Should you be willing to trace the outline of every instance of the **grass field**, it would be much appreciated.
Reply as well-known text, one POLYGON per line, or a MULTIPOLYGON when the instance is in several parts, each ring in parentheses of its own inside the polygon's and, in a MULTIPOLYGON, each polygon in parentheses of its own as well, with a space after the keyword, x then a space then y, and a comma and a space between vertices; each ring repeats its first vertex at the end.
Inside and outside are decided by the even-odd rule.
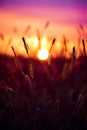
MULTIPOLYGON (((6 51, 0 54, 0 129, 17 130, 87 130, 87 45, 86 33, 84 30, 83 26, 80 25, 80 31, 85 34, 84 39, 79 36, 78 42, 78 48, 76 46, 72 46, 71 50, 67 49, 68 45, 67 46, 67 41, 65 36, 63 36, 63 40, 62 44, 63 48, 60 52, 60 55, 56 55, 56 57, 52 57, 52 52, 55 53, 52 50, 55 44, 57 38, 53 38, 52 42, 50 46, 49 53, 47 60, 41 60, 34 57, 30 57, 30 51, 31 51, 26 42, 26 38, 22 37, 21 43, 24 44, 23 49, 23 53, 27 54, 26 58, 22 55, 17 55, 17 50, 15 49, 15 45, 11 44, 12 43, 12 39, 9 40, 6 48, 4 48, 4 43, 1 47, 1 52, 6 51), (13 56, 7 54, 9 46, 13 56), (79 54, 77 57, 77 48, 79 50, 79 54), (68 54, 69 56, 65 55, 63 54, 68 54)), ((4 35, 0 34, 1 46, 4 42, 4 35)), ((39 49, 41 50, 40 37, 38 32, 39 49)))
POLYGON ((17 66, 15 66, 15 59, 16 58, 5 55, 0 55, 0 128, 4 129, 13 130, 23 130, 27 129, 34 130, 52 130, 83 130, 87 129, 87 56, 83 56, 78 58, 74 63, 74 66, 70 59, 68 60, 67 60, 63 57, 58 57, 55 59, 53 59, 51 65, 49 65, 47 61, 42 61, 20 57, 17 57, 17 66), (32 60, 33 70, 33 77, 31 77, 29 69, 29 65, 31 60, 32 60))

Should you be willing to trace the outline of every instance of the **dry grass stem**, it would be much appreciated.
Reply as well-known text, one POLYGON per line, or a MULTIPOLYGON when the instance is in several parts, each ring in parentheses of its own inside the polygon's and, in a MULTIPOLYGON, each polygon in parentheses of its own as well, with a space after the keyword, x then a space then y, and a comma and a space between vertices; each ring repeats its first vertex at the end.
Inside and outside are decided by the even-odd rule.
POLYGON ((15 57, 16 57, 16 54, 13 46, 11 46, 11 48, 13 52, 15 57))
POLYGON ((31 63, 30 62, 29 67, 30 76, 33 80, 34 76, 33 67, 31 63))
POLYGON ((64 49, 67 53, 67 48, 66 43, 67 45, 67 40, 65 36, 66 35, 63 35, 63 39, 64 49))
POLYGON ((48 22, 50 21, 46 22, 45 27, 44 25, 44 29, 47 29, 50 23, 48 22))
POLYGON ((31 28, 31 25, 28 25, 24 32, 24 34, 28 34, 28 32, 31 28))
POLYGON ((82 39, 82 42, 84 55, 86 55, 86 52, 84 39, 82 39))
POLYGON ((49 54, 48 59, 48 64, 51 65, 51 62, 52 58, 51 54, 49 54))
POLYGON ((30 78, 28 74, 27 76, 23 71, 22 69, 21 72, 21 73, 25 79, 26 80, 28 81, 30 89, 32 87, 32 83, 30 78))
POLYGON ((23 36, 22 38, 24 45, 24 47, 28 56, 29 56, 29 50, 28 46, 25 41, 25 38, 23 36))
POLYGON ((54 44, 56 40, 55 38, 54 38, 51 45, 49 52, 50 53, 54 44))

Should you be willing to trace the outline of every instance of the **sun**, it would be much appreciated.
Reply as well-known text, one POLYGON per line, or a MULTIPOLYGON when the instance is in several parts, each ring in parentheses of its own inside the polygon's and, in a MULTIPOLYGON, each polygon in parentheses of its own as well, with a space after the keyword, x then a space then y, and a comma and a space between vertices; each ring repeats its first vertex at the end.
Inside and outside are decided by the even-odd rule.
POLYGON ((49 54, 48 50, 44 49, 40 49, 42 50, 39 50, 37 55, 40 60, 44 60, 48 59, 49 54))

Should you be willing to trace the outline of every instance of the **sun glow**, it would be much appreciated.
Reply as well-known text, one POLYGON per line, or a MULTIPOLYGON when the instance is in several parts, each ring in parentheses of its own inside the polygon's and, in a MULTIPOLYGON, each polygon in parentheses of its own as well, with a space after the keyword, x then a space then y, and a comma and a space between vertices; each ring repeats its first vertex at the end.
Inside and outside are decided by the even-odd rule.
POLYGON ((40 49, 42 50, 39 50, 37 55, 40 60, 46 60, 48 58, 49 54, 48 50, 44 49, 40 49))
MULTIPOLYGON (((51 54, 53 58, 56 58, 58 56, 63 56, 67 58, 70 58, 73 50, 73 48, 74 46, 76 51, 76 55, 77 59, 81 54, 84 54, 83 50, 84 48, 82 43, 80 40, 80 43, 76 40, 73 41, 73 40, 67 42, 66 46, 66 50, 65 51, 65 46, 61 39, 56 39, 56 41, 51 50, 50 52, 51 45, 52 47, 52 42, 53 38, 49 39, 47 36, 41 37, 40 42, 39 40, 37 36, 38 35, 31 35, 30 37, 26 36, 25 39, 27 46, 28 44, 29 53, 29 57, 35 58, 36 59, 38 58, 40 60, 47 60, 49 56, 49 52, 51 54)), ((0 44, 1 46, 0 53, 9 55, 14 56, 13 52, 12 51, 11 46, 13 46, 17 55, 21 55, 25 57, 27 57, 27 56, 24 46, 23 42, 21 37, 17 36, 14 36, 10 37, 6 35, 5 35, 3 40, 0 36, 0 44), (4 41, 4 45, 3 43, 4 41)), ((85 39, 85 50, 87 54, 87 42, 85 39)))

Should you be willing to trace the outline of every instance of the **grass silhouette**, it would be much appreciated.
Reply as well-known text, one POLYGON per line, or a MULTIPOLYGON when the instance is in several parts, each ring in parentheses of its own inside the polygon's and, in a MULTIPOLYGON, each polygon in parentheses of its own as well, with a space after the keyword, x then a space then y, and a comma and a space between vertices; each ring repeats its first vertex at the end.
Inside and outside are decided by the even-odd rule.
MULTIPOLYGON (((16 52, 15 47, 11 46, 14 56, 14 57, 9 56, 4 54, 0 54, 0 129, 17 130, 72 130, 81 130, 79 129, 86 130, 87 128, 87 63, 86 44, 84 39, 82 39, 83 51, 79 57, 77 57, 76 49, 73 45, 72 51, 70 55, 70 58, 68 59, 63 56, 58 56, 55 58, 51 57, 51 64, 49 64, 48 60, 44 61, 40 61, 40 60, 29 57, 29 49, 25 41, 26 38, 22 37, 22 38, 26 52, 28 57, 26 58, 25 58, 21 56, 17 56, 16 52)), ((63 37, 64 47, 66 52, 68 51, 66 47, 66 39, 64 35, 63 37)), ((55 42, 55 37, 52 42, 52 45, 50 49, 50 54, 55 42)), ((44 28, 48 27, 49 23, 47 23, 44 28)), ((3 39, 3 37, 1 34, 1 39, 3 39)))

